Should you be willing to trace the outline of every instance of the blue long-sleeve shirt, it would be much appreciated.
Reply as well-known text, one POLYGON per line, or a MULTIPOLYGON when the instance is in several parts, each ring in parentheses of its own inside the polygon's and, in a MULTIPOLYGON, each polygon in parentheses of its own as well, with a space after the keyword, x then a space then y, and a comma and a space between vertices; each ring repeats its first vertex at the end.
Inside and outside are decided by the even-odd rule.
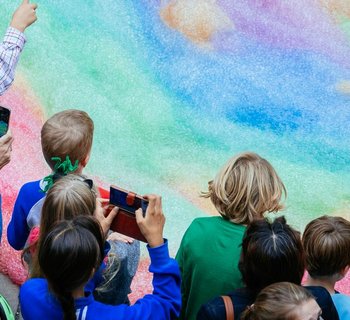
MULTIPOLYGON (((93 320, 97 319, 102 320, 128 319, 139 320, 160 320, 175 319, 179 316, 181 307, 180 277, 180 273, 178 265, 176 261, 169 257, 168 246, 166 241, 163 245, 155 248, 148 248, 151 260, 150 271, 154 274, 153 279, 153 294, 147 295, 140 299, 132 306, 123 305, 113 306, 103 304, 96 302, 90 293, 87 297, 76 299, 75 304, 78 320, 93 320)), ((63 316, 60 304, 49 292, 46 279, 30 279, 20 288, 20 297, 21 309, 24 320, 35 320, 40 319, 61 320, 63 316)))
POLYGON ((22 250, 24 247, 29 235, 31 227, 34 227, 29 225, 28 219, 29 213, 35 211, 38 216, 36 218, 38 221, 37 225, 39 225, 40 218, 41 212, 41 208, 38 208, 38 210, 33 210, 33 207, 41 200, 46 196, 42 189, 40 185, 41 180, 37 181, 29 182, 23 185, 20 190, 15 203, 11 219, 7 229, 7 236, 9 244, 16 250, 22 250))

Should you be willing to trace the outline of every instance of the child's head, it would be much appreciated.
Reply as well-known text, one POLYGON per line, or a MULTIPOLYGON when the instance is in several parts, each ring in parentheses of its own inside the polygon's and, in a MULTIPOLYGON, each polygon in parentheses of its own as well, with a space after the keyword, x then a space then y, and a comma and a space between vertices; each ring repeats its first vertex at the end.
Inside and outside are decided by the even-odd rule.
POLYGON ((75 319, 75 314, 74 299, 71 293, 75 290, 83 287, 92 276, 94 272, 100 265, 104 256, 103 252, 104 248, 104 240, 103 233, 99 224, 93 217, 81 216, 69 221, 64 220, 55 225, 39 245, 38 260, 44 275, 48 281, 50 290, 56 296, 62 307, 64 315, 64 319, 75 319))
POLYGON ((310 222, 306 227, 302 238, 306 259, 306 267, 311 277, 315 278, 324 277, 336 277, 335 281, 340 280, 346 273, 350 264, 350 222, 340 217, 323 216, 310 222))
POLYGON ((42 150, 46 161, 52 170, 54 168, 55 162, 51 159, 54 157, 59 157, 63 161, 65 160, 67 155, 68 155, 72 163, 75 163, 78 159, 80 171, 85 167, 88 161, 92 145, 93 137, 94 125, 92 120, 86 112, 72 109, 73 110, 66 110, 55 114, 45 122, 41 131, 41 138, 42 150))
POLYGON ((319 320, 322 312, 311 293, 310 293, 304 288, 298 285, 286 282, 282 282, 280 283, 276 283, 269 286, 262 290, 258 295, 253 305, 247 308, 242 315, 241 319, 246 320, 278 320, 282 319, 287 320, 319 320))
POLYGON ((93 215, 96 208, 96 190, 92 184, 92 180, 86 179, 84 176, 75 174, 69 174, 61 178, 54 183, 47 193, 42 209, 40 228, 40 233, 46 235, 55 223, 62 220, 70 220, 75 217, 81 215, 93 215))
POLYGON ((236 223, 243 224, 250 224, 253 220, 262 218, 265 212, 277 212, 284 206, 280 203, 283 193, 286 194, 286 190, 284 185, 271 164, 265 159, 254 153, 248 152, 237 155, 232 158, 224 165, 216 176, 214 180, 209 182, 208 192, 202 194, 203 196, 210 198, 215 207, 222 216, 236 223))
POLYGON ((272 224, 266 220, 258 220, 249 225, 243 238, 242 247, 241 260, 239 264, 239 268, 242 274, 243 280, 247 287, 252 291, 257 293, 265 287, 273 283, 285 281, 300 284, 302 279, 305 267, 304 257, 300 234, 288 225, 284 217, 279 217, 272 224))
MULTIPOLYGON (((65 220, 70 220, 78 216, 91 216, 94 214, 96 207, 96 192, 92 184, 92 180, 85 179, 85 176, 74 174, 69 174, 58 179, 49 190, 46 195, 42 209, 40 225, 40 233, 38 243, 40 244, 55 224, 60 221, 65 220)), ((42 271, 38 262, 36 254, 34 253, 31 271, 31 277, 42 277, 42 271)), ((34 247, 38 244, 34 243, 34 247)))

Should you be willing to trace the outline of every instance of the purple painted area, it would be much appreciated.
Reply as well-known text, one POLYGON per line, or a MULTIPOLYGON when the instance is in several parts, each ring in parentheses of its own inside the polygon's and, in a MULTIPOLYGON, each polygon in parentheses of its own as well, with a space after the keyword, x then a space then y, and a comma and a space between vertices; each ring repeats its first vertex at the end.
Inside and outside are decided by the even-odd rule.
POLYGON ((256 41, 261 42, 273 47, 285 49, 300 49, 313 51, 332 58, 336 62, 344 65, 350 67, 349 57, 350 49, 344 35, 329 12, 324 8, 315 0, 307 1, 289 1, 268 0, 263 2, 255 0, 240 0, 234 1, 222 0, 218 0, 218 3, 235 24, 236 31, 248 38, 256 41))

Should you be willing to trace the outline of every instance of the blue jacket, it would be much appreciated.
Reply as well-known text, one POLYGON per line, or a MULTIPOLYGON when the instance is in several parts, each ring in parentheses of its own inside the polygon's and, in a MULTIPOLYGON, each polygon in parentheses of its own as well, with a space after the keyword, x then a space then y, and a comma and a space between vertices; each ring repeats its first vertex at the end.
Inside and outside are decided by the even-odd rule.
POLYGON ((16 200, 10 223, 7 230, 7 236, 9 244, 16 250, 22 250, 24 247, 28 238, 31 228, 35 225, 31 225, 28 220, 31 215, 29 215, 30 211, 35 212, 35 218, 37 222, 36 226, 39 224, 41 212, 41 206, 36 210, 34 210, 36 204, 46 196, 42 189, 40 185, 40 180, 37 181, 29 182, 23 185, 20 190, 16 200))
MULTIPOLYGON (((158 320, 175 319, 179 316, 181 307, 180 277, 180 273, 178 265, 176 261, 169 257, 167 241, 163 246, 148 249, 151 259, 150 272, 154 273, 153 280, 153 294, 147 295, 140 299, 132 306, 125 305, 113 306, 102 304, 94 300, 93 296, 88 293, 86 297, 75 300, 76 311, 78 320, 113 320, 118 319, 149 320, 153 319, 158 320)), ((29 279, 20 289, 20 297, 21 309, 24 320, 35 320, 39 319, 62 320, 62 312, 59 302, 48 292, 48 285, 46 279, 29 279)))

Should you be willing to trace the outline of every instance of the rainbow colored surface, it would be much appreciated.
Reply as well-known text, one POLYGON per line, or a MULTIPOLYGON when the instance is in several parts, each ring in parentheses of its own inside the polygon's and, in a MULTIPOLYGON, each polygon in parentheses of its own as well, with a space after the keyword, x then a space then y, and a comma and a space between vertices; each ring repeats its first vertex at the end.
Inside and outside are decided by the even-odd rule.
MULTIPOLYGON (((170 240, 172 255, 176 252, 182 235, 193 218, 214 212, 209 204, 198 197, 223 163, 235 153, 246 150, 255 151, 270 160, 280 174, 288 190, 286 215, 291 223, 301 230, 309 220, 323 214, 339 214, 349 218, 350 196, 350 3, 346 0, 290 1, 222 0, 126 1, 118 0, 90 1, 38 1, 38 22, 27 31, 28 42, 22 55, 15 85, 0 101, 12 108, 11 127, 16 139, 11 164, 1 171, 0 185, 4 203, 5 225, 18 189, 24 182, 40 178, 49 171, 42 159, 39 138, 40 129, 44 120, 55 112, 69 108, 85 109, 94 120, 96 128, 92 156, 85 173, 95 176, 106 185, 113 183, 140 193, 162 193, 167 217, 166 235, 170 240)), ((18 282, 25 276, 15 254, 3 239, 0 268, 18 282)), ((3 0, 0 4, 1 19, 0 28, 4 32, 16 3, 3 0)), ((343 283, 342 290, 350 293, 349 285, 343 283)))

